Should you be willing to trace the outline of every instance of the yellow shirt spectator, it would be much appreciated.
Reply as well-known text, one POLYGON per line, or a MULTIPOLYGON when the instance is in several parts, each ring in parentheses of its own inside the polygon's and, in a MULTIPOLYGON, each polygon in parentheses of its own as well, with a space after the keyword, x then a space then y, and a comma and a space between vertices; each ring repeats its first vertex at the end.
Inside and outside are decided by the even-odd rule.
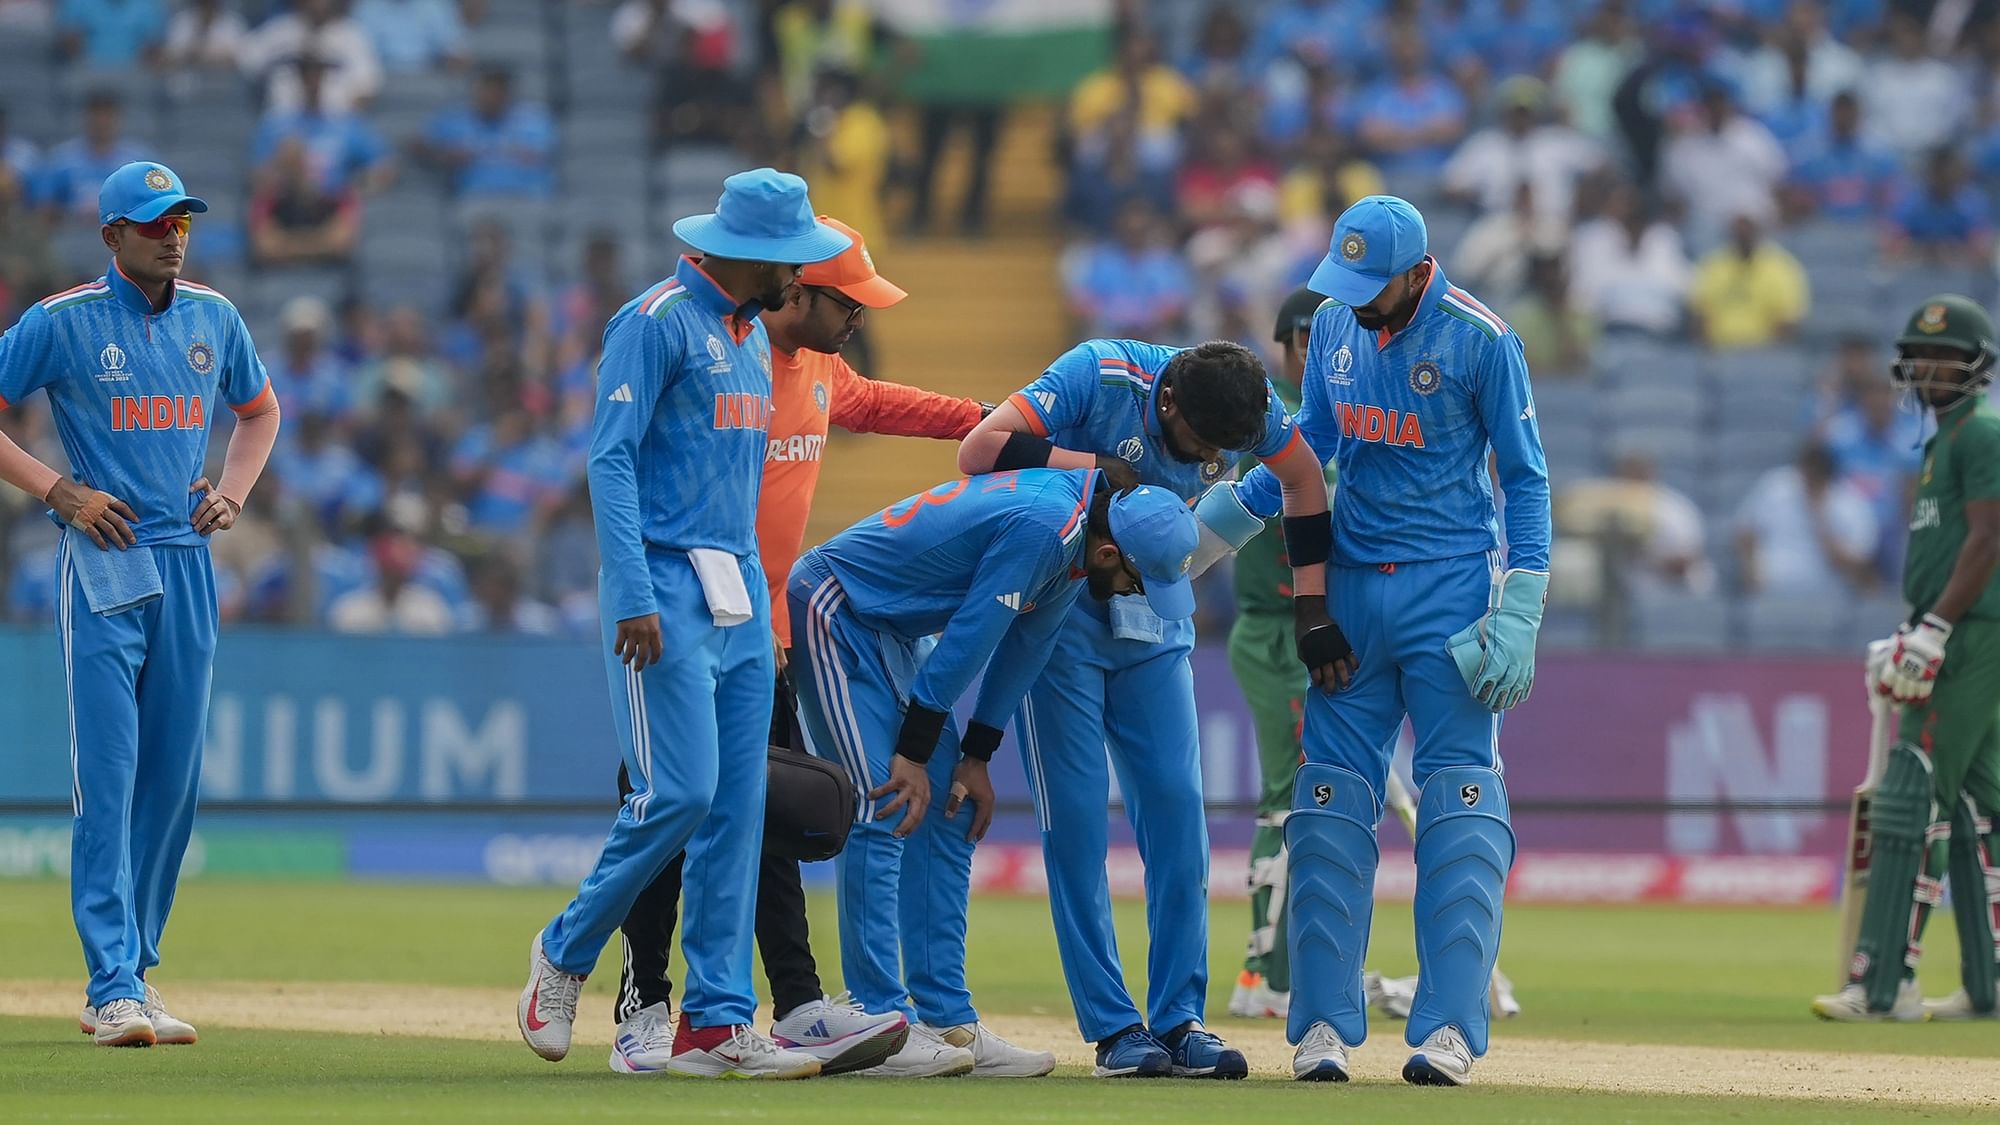
POLYGON ((812 201, 820 213, 833 216, 853 227, 878 252, 889 239, 881 204, 892 145, 891 131, 881 111, 866 101, 854 101, 838 111, 831 128, 821 143, 809 147, 802 155, 800 172, 811 185, 812 201))
POLYGON ((1758 237, 1755 227, 1740 219, 1731 243, 1710 252, 1698 264, 1690 301, 1701 322, 1706 342, 1716 349, 1744 349, 1768 345, 1790 334, 1805 317, 1810 298, 1807 278, 1797 259, 1781 247, 1758 237))
MULTIPOLYGON (((1173 69, 1164 65, 1152 65, 1139 77, 1136 121, 1141 133, 1175 130, 1193 111, 1198 98, 1192 86, 1173 69)), ((1124 74, 1116 67, 1097 72, 1084 80, 1071 95, 1070 119, 1073 130, 1079 135, 1092 134, 1130 106, 1132 91, 1124 74)))

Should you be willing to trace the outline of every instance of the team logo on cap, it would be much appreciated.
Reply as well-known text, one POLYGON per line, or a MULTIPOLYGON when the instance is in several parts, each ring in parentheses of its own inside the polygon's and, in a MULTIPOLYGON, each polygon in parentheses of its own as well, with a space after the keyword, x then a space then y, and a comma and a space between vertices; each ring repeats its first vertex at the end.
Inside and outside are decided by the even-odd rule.
POLYGON ((144 184, 148 189, 158 192, 162 192, 170 190, 172 186, 172 181, 166 172, 158 168, 152 168, 147 171, 144 177, 144 184))
POLYGON ((1351 231, 1342 238, 1340 246, 1340 252, 1343 259, 1349 262, 1357 262, 1363 258, 1367 251, 1367 242, 1364 236, 1357 231, 1351 231))
POLYGON ((205 375, 213 370, 215 362, 215 355, 211 347, 203 341, 197 340, 188 347, 186 358, 191 368, 198 373, 205 375))
POLYGON ((1919 331, 1930 335, 1944 331, 1947 326, 1947 310, 1943 304, 1934 303, 1926 306, 1916 325, 1919 331))
POLYGON ((1353 353, 1344 343, 1333 354, 1331 358, 1332 373, 1329 380, 1336 385, 1351 385, 1354 381, 1351 375, 1354 359, 1353 353))
POLYGON ((1142 457, 1144 451, 1142 441, 1137 437, 1129 437, 1121 442, 1117 450, 1118 456, 1130 463, 1136 464, 1142 457))
POLYGON ((1428 396, 1435 393, 1441 385, 1442 375, 1438 365, 1425 359, 1412 366, 1409 375, 1409 386, 1418 394, 1428 396))
POLYGON ((1191 567, 1192 562, 1194 558, 1194 553, 1190 552, 1182 561, 1179 568, 1181 575, 1187 574, 1191 567))
POLYGON ((860 256, 865 266, 872 272, 876 269, 871 254, 865 246, 860 247, 860 256))

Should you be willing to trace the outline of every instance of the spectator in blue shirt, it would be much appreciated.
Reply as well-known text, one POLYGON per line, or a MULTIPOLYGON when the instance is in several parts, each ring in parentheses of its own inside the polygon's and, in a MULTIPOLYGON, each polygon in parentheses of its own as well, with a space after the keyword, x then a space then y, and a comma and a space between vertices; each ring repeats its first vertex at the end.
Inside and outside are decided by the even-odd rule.
POLYGON ((390 73, 409 73, 462 65, 466 57, 466 29, 455 0, 357 0, 351 15, 369 39, 383 68, 390 73))
POLYGON ((1180 338, 1193 291, 1193 279, 1180 255, 1160 242, 1160 222, 1147 204, 1133 200, 1118 215, 1116 240, 1103 241, 1082 251, 1072 265, 1068 287, 1069 306, 1084 336, 1167 342, 1180 338))
POLYGON ((553 124, 543 108, 514 101, 511 71, 492 65, 479 70, 471 105, 445 110, 432 123, 420 146, 424 152, 452 175, 452 190, 460 199, 545 199, 552 193, 554 182, 552 162, 555 139, 553 124))
POLYGON ((1225 1, 1211 4, 1201 23, 1192 51, 1182 63, 1181 69, 1191 83, 1199 89, 1211 87, 1237 89, 1253 84, 1255 80, 1249 29, 1236 6, 1225 1))
POLYGON ((1954 146, 1938 146, 1926 159, 1923 182, 1905 182, 1891 206, 1885 252, 1890 258, 1917 259, 1936 264, 1976 266, 1989 262, 1992 249, 1992 226, 1989 206, 1983 192, 1970 182, 1965 161, 1954 146))
POLYGON ((324 97, 325 81, 330 69, 326 61, 315 56, 304 56, 296 62, 301 101, 296 109, 272 111, 260 125, 251 147, 251 162, 258 167, 268 166, 282 141, 295 137, 304 143, 314 185, 336 195, 351 185, 370 191, 384 186, 391 175, 388 151, 381 138, 360 114, 328 105, 324 97))
POLYGON ((1823 132, 1806 147, 1801 159, 1793 165, 1786 191, 1793 210, 1839 220, 1870 220, 1882 215, 1898 168, 1895 158, 1866 140, 1862 134, 1859 100, 1852 91, 1844 91, 1831 99, 1823 132))
MULTIPOLYGON (((1541 75, 1552 58, 1572 36, 1561 11, 1547 0, 1501 0, 1496 9, 1489 1, 1477 6, 1485 17, 1474 22, 1469 38, 1460 45, 1483 63, 1491 78, 1496 80, 1517 75, 1541 75)), ((1436 60, 1448 67, 1455 61, 1451 53, 1438 52, 1436 60)))
POLYGON ((65 59, 79 61, 88 66, 106 70, 128 66, 151 56, 158 46, 166 24, 162 0, 62 0, 57 8, 58 52, 65 59))
POLYGON ((283 481, 287 494, 305 504, 325 535, 337 535, 347 524, 369 513, 371 496, 376 492, 369 469, 349 446, 338 438, 334 420, 327 413, 301 412, 287 430, 296 437, 274 449, 270 464, 283 481))
POLYGON ((1143 202, 1163 213, 1173 208, 1175 180, 1171 169, 1148 168, 1141 154, 1138 129, 1134 115, 1129 110, 1112 118, 1103 128, 1101 149, 1079 155, 1079 164, 1070 171, 1063 213, 1078 233, 1092 239, 1110 235, 1120 212, 1131 201, 1143 202))
POLYGON ((1391 75, 1368 88, 1361 96, 1356 113, 1357 130, 1366 148, 1377 155, 1377 162, 1386 174, 1415 173, 1435 175, 1466 131, 1467 106, 1455 84, 1426 67, 1425 41, 1414 28, 1404 27, 1393 33, 1390 44, 1391 75))
POLYGON ((273 388, 298 410, 340 419, 352 413, 352 369, 327 346, 333 329, 333 314, 325 302, 313 296, 295 296, 286 302, 279 315, 284 334, 278 355, 265 357, 273 388))
POLYGON ((38 173, 39 159, 36 147, 30 140, 11 134, 5 106, 0 106, 0 197, 12 194, 25 199, 29 196, 38 173))
POLYGON ((40 186, 31 194, 38 203, 55 212, 94 221, 98 213, 98 192, 104 180, 116 169, 128 163, 151 158, 148 151, 123 138, 122 106, 117 96, 107 91, 96 91, 87 96, 82 137, 72 138, 53 149, 39 171, 40 186))
POLYGON ((472 428, 453 451, 451 468, 463 491, 473 527, 501 535, 512 535, 537 528, 562 505, 573 482, 559 444, 539 431, 527 411, 514 408, 501 414, 491 425, 472 428))
POLYGON ((1323 64, 1337 61, 1358 67, 1365 65, 1376 37, 1375 24, 1381 6, 1378 0, 1283 0, 1262 13, 1252 54, 1259 69, 1293 53, 1308 62, 1323 64))
POLYGON ((1820 438, 1833 454, 1841 479, 1868 498, 1882 533, 1875 558, 1885 577, 1898 573, 1911 485, 1922 465, 1926 417, 1916 411, 1899 409, 1900 396, 1893 384, 1870 371, 1872 377, 1854 382, 1849 389, 1853 399, 1825 422, 1820 438))

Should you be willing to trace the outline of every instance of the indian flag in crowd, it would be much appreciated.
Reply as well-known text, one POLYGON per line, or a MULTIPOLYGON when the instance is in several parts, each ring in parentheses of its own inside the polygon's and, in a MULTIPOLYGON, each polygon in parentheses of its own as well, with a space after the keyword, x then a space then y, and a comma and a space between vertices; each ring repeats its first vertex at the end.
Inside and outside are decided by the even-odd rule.
POLYGON ((874 9, 883 22, 918 45, 920 57, 900 85, 906 95, 918 101, 982 104, 1063 97, 1084 77, 1109 61, 1113 0, 875 0, 874 9))

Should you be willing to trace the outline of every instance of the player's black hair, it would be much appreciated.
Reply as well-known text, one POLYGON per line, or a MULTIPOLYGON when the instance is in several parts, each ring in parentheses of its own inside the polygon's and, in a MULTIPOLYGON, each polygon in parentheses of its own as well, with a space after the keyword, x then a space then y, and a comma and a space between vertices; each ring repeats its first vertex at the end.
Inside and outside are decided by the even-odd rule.
POLYGON ((1174 404, 1188 426, 1205 441, 1227 450, 1251 449, 1262 434, 1270 394, 1264 364, 1253 350, 1232 341, 1212 340, 1174 355, 1160 376, 1173 392, 1174 404))
POLYGON ((1091 504, 1087 513, 1086 531, 1088 536, 1093 536, 1107 541, 1112 539, 1109 518, 1109 506, 1115 491, 1106 480, 1101 480, 1093 495, 1091 504))

